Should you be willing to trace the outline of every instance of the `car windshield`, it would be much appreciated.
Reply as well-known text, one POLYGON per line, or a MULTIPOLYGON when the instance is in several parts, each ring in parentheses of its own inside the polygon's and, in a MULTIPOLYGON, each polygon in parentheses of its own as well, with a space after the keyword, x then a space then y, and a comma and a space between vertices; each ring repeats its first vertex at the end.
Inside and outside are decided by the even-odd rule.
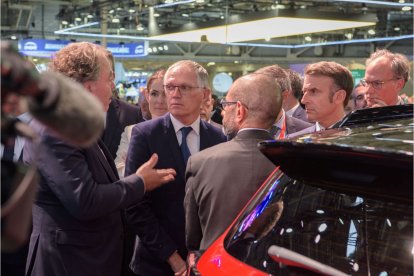
POLYGON ((284 267, 275 262, 268 254, 268 249, 273 245, 285 248, 337 269, 347 274, 360 275, 413 275, 413 213, 412 204, 402 204, 397 201, 385 201, 372 196, 368 198, 347 192, 346 194, 318 188, 312 183, 295 180, 283 174, 280 170, 276 170, 273 175, 252 200, 241 214, 225 239, 225 248, 231 255, 248 264, 267 273, 275 275, 284 275, 284 267))

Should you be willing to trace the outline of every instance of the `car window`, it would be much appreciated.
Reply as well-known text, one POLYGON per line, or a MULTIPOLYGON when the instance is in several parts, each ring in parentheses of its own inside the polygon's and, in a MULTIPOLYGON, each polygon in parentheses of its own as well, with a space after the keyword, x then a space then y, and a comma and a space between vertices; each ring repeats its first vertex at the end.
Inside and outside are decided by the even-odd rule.
POLYGON ((368 275, 368 271, 373 275, 412 275, 413 269, 413 212, 412 205, 401 204, 396 201, 392 202, 350 194, 341 193, 315 187, 315 183, 307 183, 290 178, 277 170, 243 212, 225 239, 226 250, 232 255, 242 261, 265 272, 277 275, 283 275, 283 267, 276 263, 268 256, 267 252, 270 246, 275 245, 286 248, 335 268, 347 274, 360 275, 368 275))

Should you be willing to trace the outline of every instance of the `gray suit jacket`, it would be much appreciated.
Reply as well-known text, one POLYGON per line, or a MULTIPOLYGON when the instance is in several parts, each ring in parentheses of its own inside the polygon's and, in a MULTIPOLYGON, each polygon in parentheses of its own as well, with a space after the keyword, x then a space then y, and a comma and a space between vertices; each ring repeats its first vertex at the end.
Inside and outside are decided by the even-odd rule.
POLYGON ((297 109, 296 109, 292 115, 292 117, 299 119, 303 121, 308 122, 306 111, 300 104, 297 109))
POLYGON ((268 132, 263 130, 244 130, 236 135, 234 139, 228 142, 217 145, 191 156, 188 162, 186 173, 186 192, 184 204, 186 219, 186 243, 188 250, 204 250, 216 240, 230 224, 267 177, 276 167, 258 150, 257 145, 259 141, 272 139, 268 132))
POLYGON ((287 135, 294 133, 307 128, 311 127, 313 124, 307 122, 290 116, 286 115, 286 125, 287 135))
POLYGON ((40 140, 39 144, 26 142, 23 153, 23 160, 27 163, 35 162, 39 172, 38 192, 33 207, 33 227, 26 267, 27 275, 120 275, 122 267, 123 245, 123 225, 121 217, 121 210, 144 196, 144 186, 140 177, 133 175, 119 181, 112 157, 103 142, 99 141, 88 148, 83 149, 67 144, 37 122, 33 120, 30 126, 39 134, 40 140))

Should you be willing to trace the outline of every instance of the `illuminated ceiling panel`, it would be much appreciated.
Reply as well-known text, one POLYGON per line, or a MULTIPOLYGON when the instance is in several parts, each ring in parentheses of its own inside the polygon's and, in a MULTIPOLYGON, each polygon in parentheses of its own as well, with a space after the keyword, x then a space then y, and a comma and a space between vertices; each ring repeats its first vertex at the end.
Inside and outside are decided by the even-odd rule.
POLYGON ((171 41, 195 42, 206 41, 214 43, 226 43, 252 41, 259 40, 297 35, 317 33, 339 30, 372 26, 376 24, 375 22, 357 21, 351 21, 327 19, 305 18, 279 17, 270 18, 250 21, 246 22, 206 28, 160 35, 152 36, 150 38, 171 41))

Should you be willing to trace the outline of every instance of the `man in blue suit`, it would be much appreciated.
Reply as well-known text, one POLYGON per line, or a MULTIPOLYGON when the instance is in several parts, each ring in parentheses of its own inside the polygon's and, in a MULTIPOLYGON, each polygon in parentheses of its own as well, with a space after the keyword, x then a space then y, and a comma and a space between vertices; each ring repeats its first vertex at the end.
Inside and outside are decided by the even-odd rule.
MULTIPOLYGON (((149 192, 163 183, 171 181, 176 173, 172 170, 153 170, 157 160, 157 156, 152 156, 150 161, 126 178, 119 180, 113 159, 104 143, 100 140, 86 148, 77 147, 63 140, 52 131, 33 119, 30 126, 39 134, 39 141, 25 144, 23 160, 28 163, 35 162, 39 173, 39 187, 37 197, 33 206, 33 225, 26 267, 26 275, 122 275, 123 243, 123 225, 121 217, 123 209, 141 199, 145 192, 149 192)), ((105 55, 105 48, 91 43, 82 42, 70 44, 57 52, 51 63, 52 69, 78 81, 102 103, 104 113, 108 108, 113 84, 113 75, 110 64, 105 55)))
POLYGON ((165 116, 136 125, 133 130, 126 163, 125 175, 131 175, 152 153, 157 153, 160 158, 156 168, 174 168, 177 173, 175 181, 157 191, 146 194, 143 200, 127 209, 127 219, 140 238, 136 245, 133 259, 131 263, 131 268, 137 275, 182 275, 186 268, 185 260, 187 253, 185 242, 185 227, 183 203, 185 191, 185 181, 184 177, 187 159, 190 155, 227 140, 223 133, 218 129, 200 119, 200 107, 208 98, 211 92, 209 88, 207 71, 196 62, 185 60, 174 63, 168 70, 164 78, 164 84, 169 112, 165 116))

